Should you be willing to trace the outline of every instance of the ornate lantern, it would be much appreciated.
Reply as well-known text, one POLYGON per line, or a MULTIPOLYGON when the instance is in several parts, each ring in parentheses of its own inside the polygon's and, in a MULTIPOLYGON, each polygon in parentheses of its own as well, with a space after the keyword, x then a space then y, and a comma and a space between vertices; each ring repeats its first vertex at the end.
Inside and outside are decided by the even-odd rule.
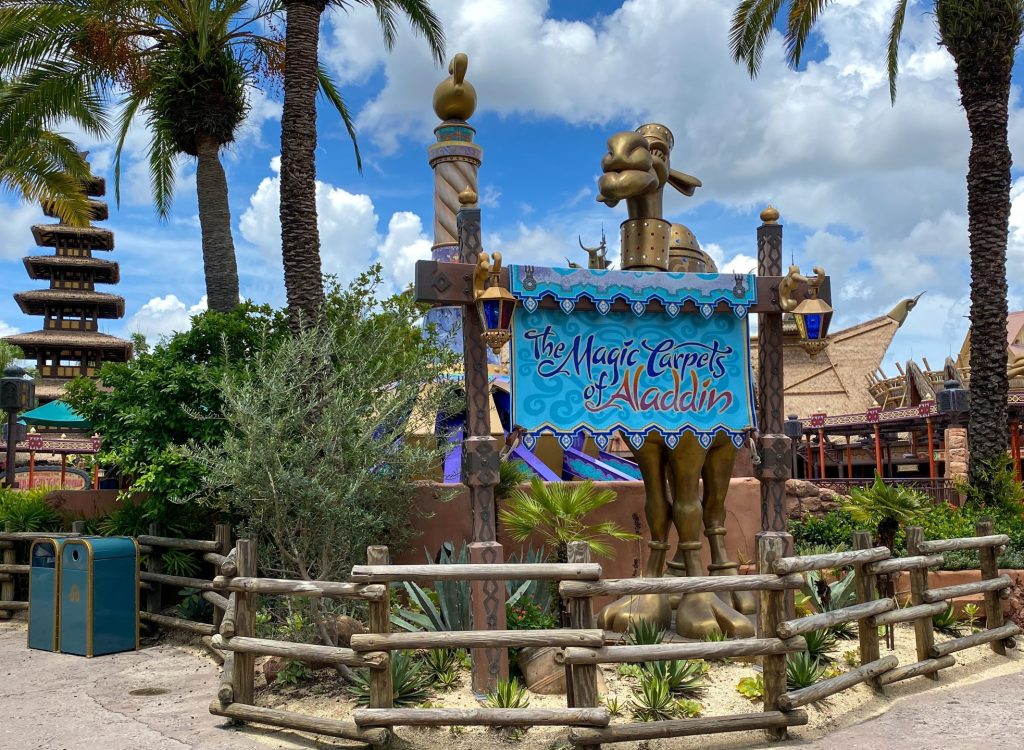
POLYGON ((0 409, 10 412, 18 412, 33 408, 35 400, 35 382, 21 367, 12 364, 4 370, 4 376, 0 381, 0 409))
POLYGON ((953 415, 955 425, 961 413, 968 411, 970 406, 969 391, 963 388, 959 381, 951 379, 944 382, 944 388, 936 393, 936 407, 939 413, 953 415))
POLYGON ((487 253, 480 253, 474 275, 474 299, 483 329, 481 337, 485 344, 498 354, 511 337, 511 325, 513 312, 517 303, 510 291, 500 285, 500 275, 502 258, 500 253, 493 253, 493 264, 487 253))
POLYGON ((785 435, 794 441, 798 441, 802 437, 803 431, 803 421, 795 414, 789 414, 784 422, 783 431, 785 435))
POLYGON ((808 284, 809 297, 800 302, 792 312, 798 329, 803 347, 812 355, 819 353, 827 346, 827 336, 830 323, 833 313, 833 308, 826 302, 817 297, 819 284, 812 280, 808 284))

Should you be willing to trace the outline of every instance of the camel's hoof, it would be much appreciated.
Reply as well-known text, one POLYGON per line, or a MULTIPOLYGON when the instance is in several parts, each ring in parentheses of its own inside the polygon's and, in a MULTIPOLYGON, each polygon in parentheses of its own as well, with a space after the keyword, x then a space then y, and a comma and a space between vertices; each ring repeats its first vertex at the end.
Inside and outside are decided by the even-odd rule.
POLYGON ((754 636, 754 627, 745 615, 726 604, 713 593, 686 594, 682 599, 677 610, 676 629, 679 635, 687 638, 702 639, 719 630, 729 638, 745 638, 754 636))
POLYGON ((617 632, 627 632, 631 622, 642 620, 656 624, 663 629, 668 629, 671 623, 671 616, 672 612, 667 596, 656 594, 647 594, 624 597, 604 607, 599 613, 597 619, 598 627, 617 632))

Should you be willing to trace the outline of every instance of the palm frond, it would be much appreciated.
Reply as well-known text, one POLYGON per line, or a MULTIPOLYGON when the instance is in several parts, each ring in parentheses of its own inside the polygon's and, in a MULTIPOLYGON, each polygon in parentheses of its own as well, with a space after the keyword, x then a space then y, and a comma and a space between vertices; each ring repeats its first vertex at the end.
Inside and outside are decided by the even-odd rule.
POLYGON ((792 0, 790 5, 785 38, 787 59, 792 67, 798 67, 802 53, 809 35, 821 12, 833 0, 792 0))
POLYGON ((339 113, 345 126, 353 145, 356 161, 357 170, 362 174, 362 162, 354 122, 337 86, 327 71, 320 65, 317 72, 317 79, 321 92, 339 113))
POLYGON ((745 63, 749 74, 752 78, 757 76, 761 64, 766 43, 774 28, 774 22, 782 4, 782 0, 741 0, 734 13, 729 32, 729 47, 735 61, 745 63))
POLYGON ((896 82, 899 65, 899 47, 907 8, 909 0, 898 0, 894 11, 887 44, 887 67, 891 102, 895 104, 896 92, 896 82))

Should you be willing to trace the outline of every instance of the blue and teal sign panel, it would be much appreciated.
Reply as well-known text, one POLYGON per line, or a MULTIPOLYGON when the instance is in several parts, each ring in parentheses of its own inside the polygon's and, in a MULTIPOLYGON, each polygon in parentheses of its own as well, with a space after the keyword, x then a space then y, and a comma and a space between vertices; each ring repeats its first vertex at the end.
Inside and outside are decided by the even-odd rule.
POLYGON ((60 650, 59 639, 59 628, 60 554, 65 538, 60 536, 34 540, 30 550, 28 647, 55 652, 60 650))
POLYGON ((514 316, 512 350, 512 423, 525 429, 528 447, 541 434, 552 434, 567 448, 578 434, 590 435, 601 448, 618 432, 637 448, 651 432, 659 433, 672 448, 684 432, 692 433, 707 447, 718 433, 727 433, 739 447, 755 423, 747 312, 756 301, 756 281, 749 275, 664 273, 513 266, 510 289, 521 303, 514 316), (541 306, 546 297, 558 306, 541 306), (588 300, 587 310, 580 307, 580 300, 588 300))
POLYGON ((90 656, 136 649, 138 645, 138 548, 134 539, 125 537, 66 539, 61 552, 59 637, 61 652, 90 656))

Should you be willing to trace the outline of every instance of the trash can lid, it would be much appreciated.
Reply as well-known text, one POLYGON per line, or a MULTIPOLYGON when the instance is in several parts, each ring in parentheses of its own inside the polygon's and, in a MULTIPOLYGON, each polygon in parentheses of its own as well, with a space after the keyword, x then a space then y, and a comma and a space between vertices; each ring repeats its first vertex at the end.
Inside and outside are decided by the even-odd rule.
POLYGON ((137 560, 138 554, 138 548, 135 539, 130 537, 90 537, 86 538, 71 538, 63 540, 65 549, 75 546, 81 546, 86 547, 93 560, 131 557, 137 560))

